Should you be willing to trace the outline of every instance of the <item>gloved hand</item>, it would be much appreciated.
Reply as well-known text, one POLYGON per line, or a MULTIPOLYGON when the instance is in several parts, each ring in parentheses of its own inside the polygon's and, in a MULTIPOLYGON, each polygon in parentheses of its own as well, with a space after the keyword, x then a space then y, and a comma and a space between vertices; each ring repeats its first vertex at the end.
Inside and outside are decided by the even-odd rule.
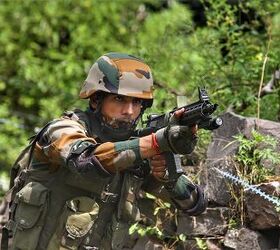
POLYGON ((191 182, 185 175, 181 175, 178 179, 173 188, 169 191, 171 198, 175 204, 177 208, 181 210, 185 213, 189 215, 194 216, 198 215, 202 213, 206 210, 207 206, 207 199, 205 198, 203 190, 197 185, 191 182))
POLYGON ((196 127, 190 128, 187 126, 183 126, 175 125, 173 126, 168 126, 159 130, 155 133, 155 135, 159 148, 160 152, 163 152, 170 151, 176 154, 187 154, 191 153, 194 149, 197 142, 196 127))

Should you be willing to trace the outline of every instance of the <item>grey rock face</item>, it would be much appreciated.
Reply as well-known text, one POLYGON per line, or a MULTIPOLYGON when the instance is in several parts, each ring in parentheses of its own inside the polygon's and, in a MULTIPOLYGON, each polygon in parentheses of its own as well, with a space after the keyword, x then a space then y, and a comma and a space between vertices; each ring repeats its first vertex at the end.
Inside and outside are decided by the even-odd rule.
POLYGON ((224 240, 224 244, 225 246, 235 250, 267 250, 271 249, 271 245, 269 241, 263 237, 260 233, 251 230, 247 228, 243 228, 239 229, 229 230, 226 235, 224 240))
MULTIPOLYGON (((235 167, 234 158, 238 150, 238 143, 236 142, 234 137, 240 133, 244 134, 248 138, 250 138, 252 130, 258 128, 258 131, 263 134, 272 136, 280 141, 280 123, 257 119, 255 118, 247 118, 228 112, 221 116, 224 122, 223 126, 213 132, 213 138, 208 148, 207 155, 207 160, 200 177, 201 183, 204 187, 210 201, 220 206, 226 206, 229 202, 231 195, 227 184, 227 180, 213 169, 214 167, 231 173, 235 173, 235 167)), ((275 170, 276 175, 280 175, 280 163, 275 170)), ((271 168, 271 162, 265 160, 264 164, 269 168, 271 168)), ((276 150, 280 152, 280 142, 276 150)))
POLYGON ((201 184, 204 185, 204 189, 209 201, 212 203, 216 204, 219 206, 227 206, 229 203, 231 198, 231 194, 227 183, 229 182, 223 176, 218 173, 217 172, 214 168, 217 168, 221 170, 225 170, 228 172, 235 172, 234 165, 235 164, 232 158, 227 156, 224 156, 223 158, 216 161, 210 162, 206 165, 208 166, 203 169, 200 179, 201 179, 201 184))
POLYGON ((251 130, 255 125, 254 121, 231 113, 225 113, 222 117, 224 123, 221 127, 213 132, 213 136, 212 141, 209 146, 207 152, 207 157, 206 166, 203 171, 201 175, 201 183, 205 186, 205 190, 210 201, 215 203, 221 206, 226 206, 229 202, 231 196, 226 182, 223 176, 219 175, 213 168, 215 167, 222 170, 226 170, 230 172, 234 172, 234 163, 233 158, 236 154, 239 146, 234 137, 241 132, 249 136, 251 130))
POLYGON ((222 235, 226 233, 227 228, 228 224, 227 221, 228 221, 229 209, 225 207, 221 207, 217 208, 208 208, 204 213, 199 216, 195 217, 185 216, 181 214, 178 218, 178 223, 177 232, 178 234, 193 235, 205 235, 209 236, 222 235))
MULTIPOLYGON (((251 192, 245 191, 245 203, 247 211, 249 221, 251 229, 261 230, 275 228, 280 228, 280 213, 276 211, 276 207, 272 203, 257 195, 251 192)), ((269 183, 264 183, 256 186, 266 193, 273 195, 276 197, 280 197, 280 182, 273 182, 269 183)))
MULTIPOLYGON (((252 129, 256 129, 262 134, 271 136, 280 142, 280 123, 263 120, 259 120, 255 118, 247 118, 231 113, 225 113, 222 117, 224 122, 223 126, 214 131, 212 141, 208 148, 206 162, 200 177, 200 183, 203 185, 211 205, 219 207, 228 207, 230 199, 232 201, 231 191, 228 184, 231 182, 215 171, 214 167, 227 172, 236 174, 236 164, 234 158, 238 150, 238 144, 233 137, 241 133, 246 137, 251 138, 252 129)), ((246 213, 246 218, 245 223, 247 228, 228 230, 225 236, 224 242, 224 246, 230 249, 243 250, 263 250, 280 249, 280 213, 276 211, 275 205, 265 199, 259 195, 253 193, 249 190, 245 190, 244 195, 244 202, 246 213), (252 231, 254 230, 266 230, 264 231, 252 231)), ((275 182, 266 183, 258 185, 260 189, 269 194, 279 198, 280 196, 280 165, 278 164, 275 169, 275 182)), ((196 227, 190 228, 195 224, 184 219, 184 224, 190 223, 185 228, 190 227, 189 231, 199 233, 199 231, 205 233, 209 231, 208 226, 213 219, 212 218, 196 227)), ((267 168, 272 168, 272 161, 266 160, 261 163, 267 168)), ((222 233, 223 230, 219 232, 215 231, 205 235, 212 236, 217 233, 222 233)), ((280 152, 280 143, 275 151, 280 152)), ((225 222, 220 222, 221 229, 225 222)), ((234 188, 242 188, 234 184, 234 188)), ((195 221, 199 221, 199 216, 195 221)))

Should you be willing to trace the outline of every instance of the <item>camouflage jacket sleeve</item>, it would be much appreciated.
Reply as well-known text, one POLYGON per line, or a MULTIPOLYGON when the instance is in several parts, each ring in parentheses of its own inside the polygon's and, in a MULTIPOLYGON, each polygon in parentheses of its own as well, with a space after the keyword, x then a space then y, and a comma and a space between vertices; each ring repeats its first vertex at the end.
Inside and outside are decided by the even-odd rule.
POLYGON ((122 170, 128 167, 141 162, 142 161, 139 149, 139 139, 130 140, 112 143, 110 142, 99 144, 91 137, 87 136, 85 127, 80 122, 65 118, 57 121, 50 125, 37 146, 35 150, 35 157, 40 161, 49 161, 51 168, 57 168, 61 166, 70 167, 72 170, 82 172, 89 171, 94 166, 102 169, 110 173, 114 173, 118 170, 122 170))

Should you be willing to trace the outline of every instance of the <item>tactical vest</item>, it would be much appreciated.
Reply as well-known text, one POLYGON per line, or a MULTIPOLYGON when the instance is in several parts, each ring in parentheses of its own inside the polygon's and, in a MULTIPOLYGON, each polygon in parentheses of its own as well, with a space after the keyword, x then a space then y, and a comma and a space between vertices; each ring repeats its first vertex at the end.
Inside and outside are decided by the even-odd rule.
MULTIPOLYGON (((53 250, 60 249, 122 249, 127 237, 129 225, 140 218, 136 194, 139 193, 142 182, 142 178, 130 172, 119 173, 107 178, 99 176, 89 181, 72 172, 66 168, 61 167, 54 173, 50 172, 48 166, 37 168, 29 168, 22 172, 24 175, 24 185, 19 191, 15 193, 10 208, 11 213, 10 219, 6 226, 12 233, 13 238, 12 243, 12 249, 45 249, 53 250)), ((66 114, 69 119, 75 120, 84 126, 88 136, 97 138, 91 118, 87 113, 77 110, 66 114)), ((18 163, 22 165, 29 164, 32 153, 32 146, 30 146, 18 163)))

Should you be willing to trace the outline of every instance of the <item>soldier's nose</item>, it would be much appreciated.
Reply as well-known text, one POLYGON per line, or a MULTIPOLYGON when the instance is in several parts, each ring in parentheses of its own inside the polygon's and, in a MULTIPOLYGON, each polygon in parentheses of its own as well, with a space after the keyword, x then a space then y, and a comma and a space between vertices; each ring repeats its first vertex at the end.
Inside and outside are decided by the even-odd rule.
POLYGON ((127 102, 124 107, 123 112, 123 113, 127 114, 132 115, 134 111, 133 107, 133 103, 131 102, 127 102))

